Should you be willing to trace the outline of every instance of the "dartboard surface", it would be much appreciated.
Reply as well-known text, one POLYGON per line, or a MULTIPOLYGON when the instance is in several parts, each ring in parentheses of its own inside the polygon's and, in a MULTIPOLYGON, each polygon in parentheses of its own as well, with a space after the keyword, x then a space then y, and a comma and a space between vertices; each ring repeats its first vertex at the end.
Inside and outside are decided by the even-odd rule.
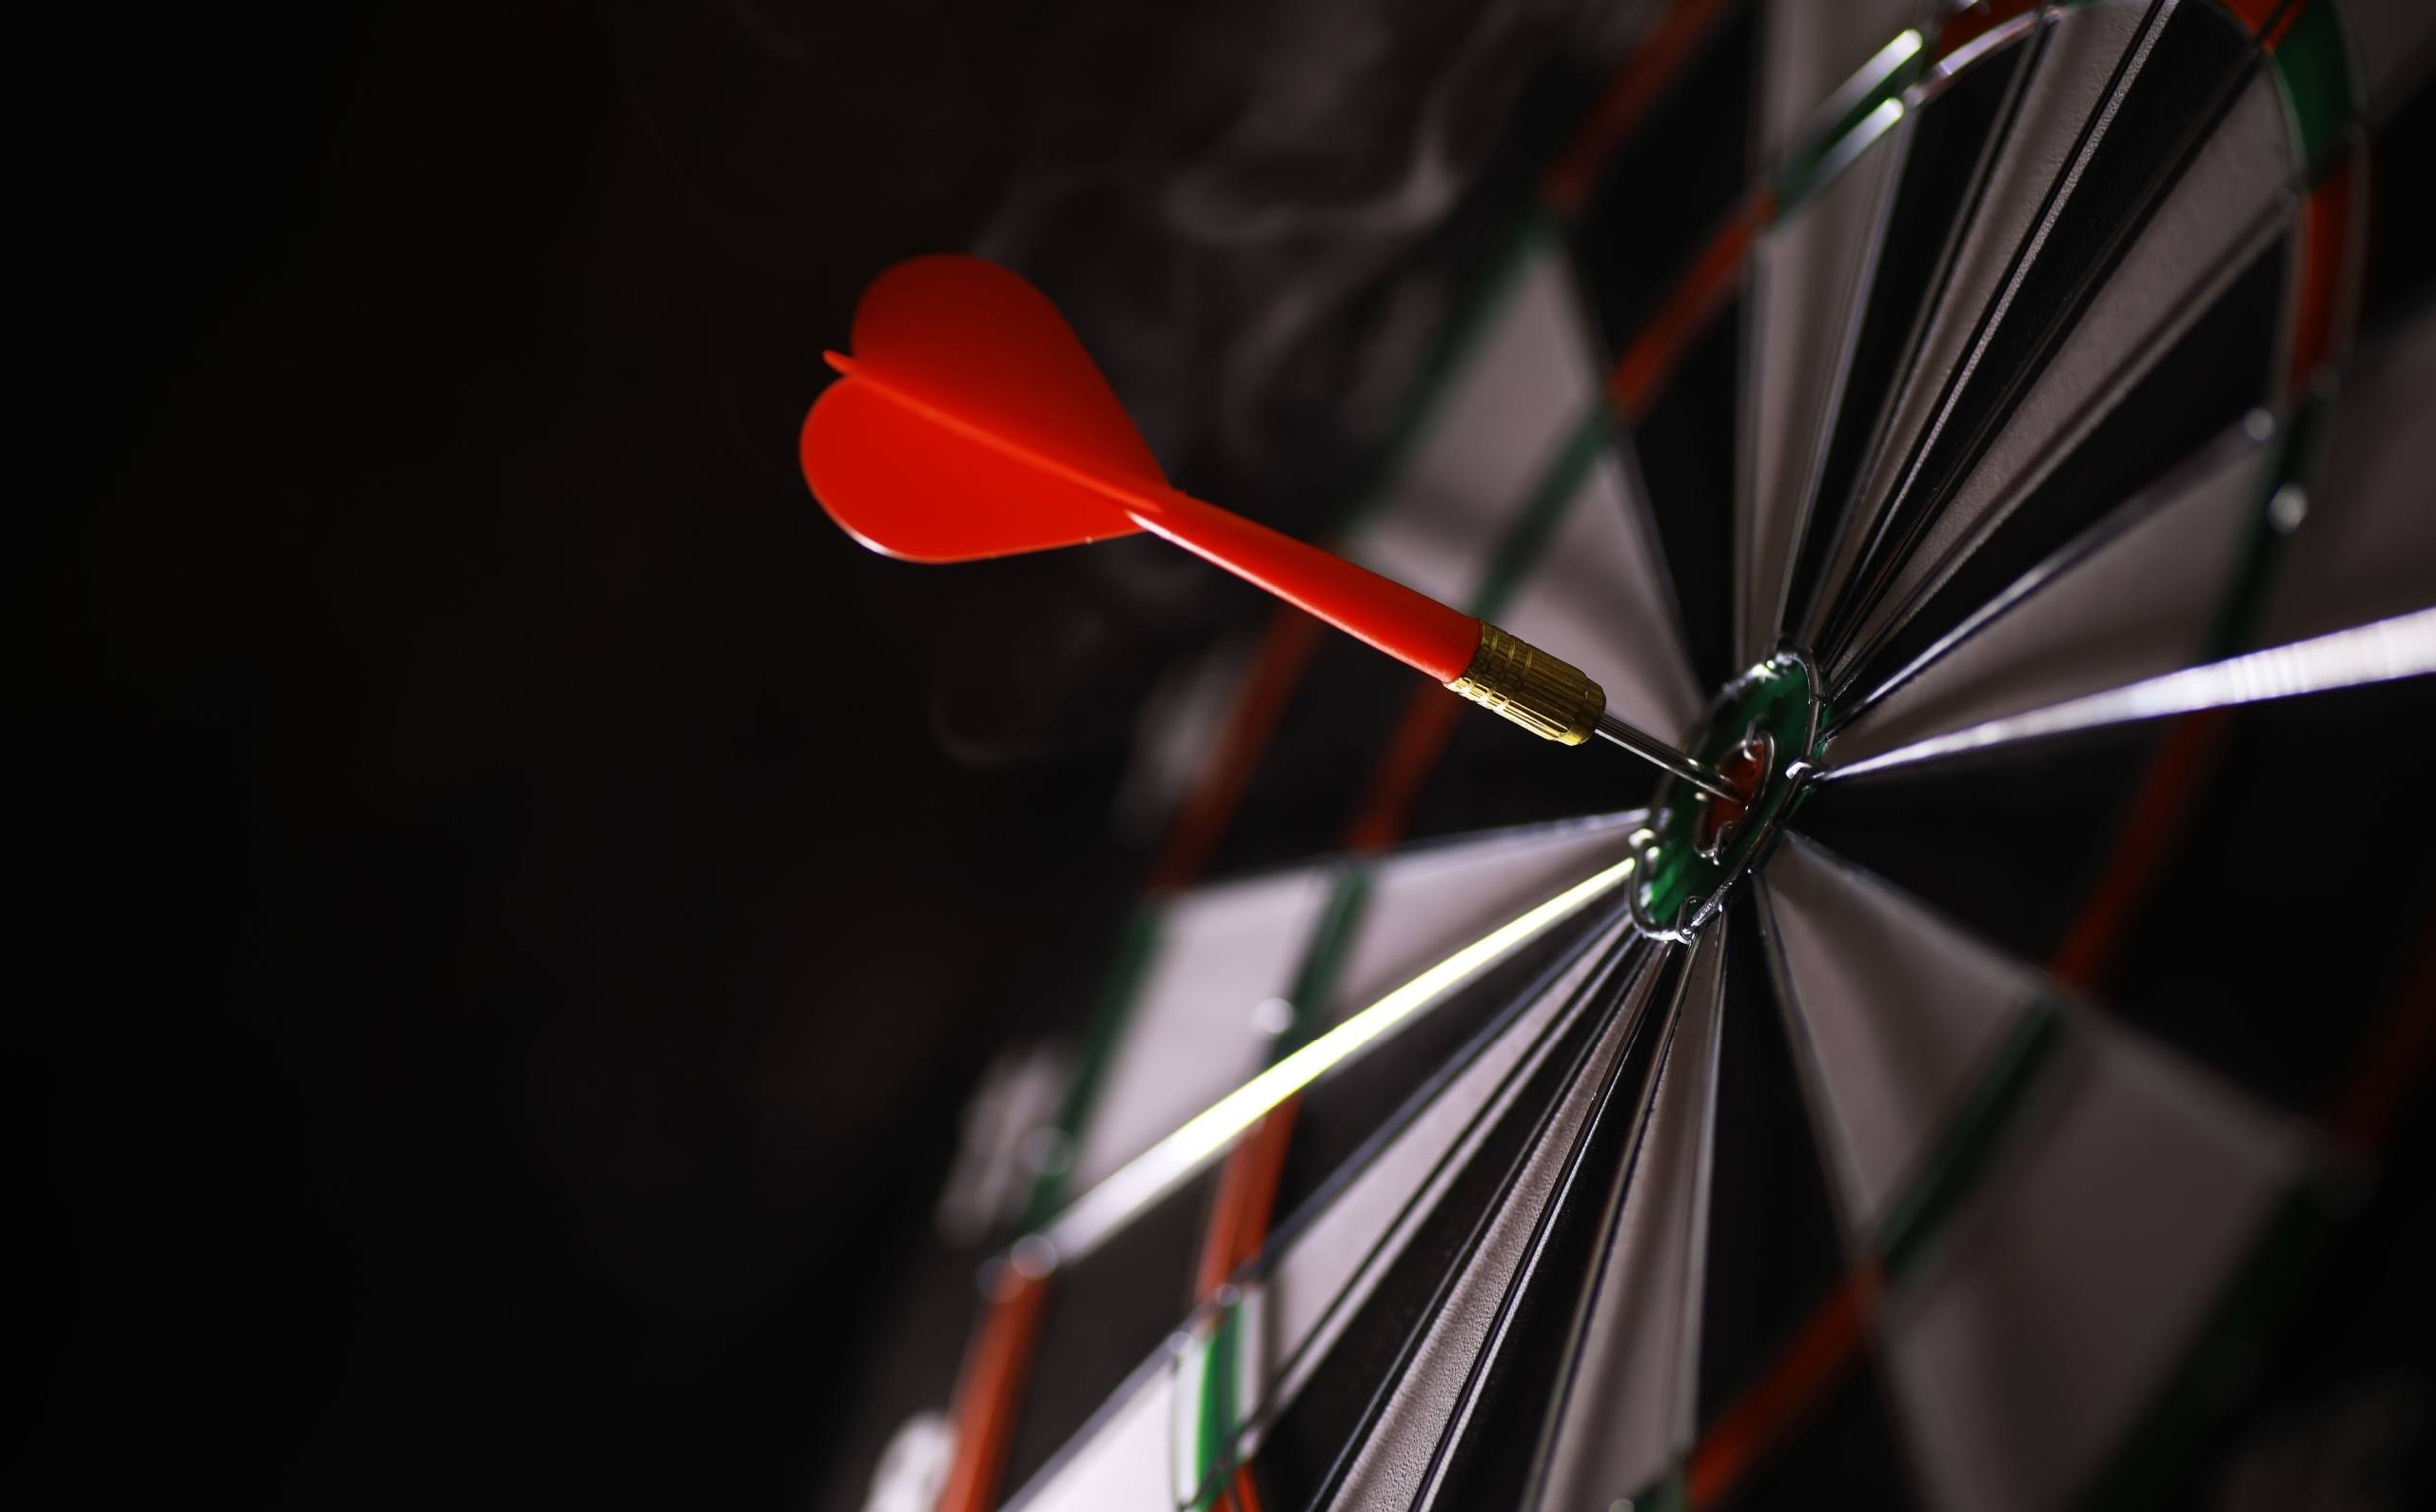
POLYGON ((840 1503, 880 1509, 1760 1506, 1798 1501, 1935 1506, 2399 1504, 2431 1437, 2408 1212, 2427 1189, 2426 1058, 2436 994, 2428 772, 2436 631, 2436 260, 2426 226, 2436 102, 2436 10, 2410 0, 2096 0, 2062 5, 1685 1, 1646 8, 1608 54, 1552 62, 1494 170, 1421 245, 1328 307, 1348 327, 1431 310, 1386 426, 1335 437, 1368 482, 1310 528, 1350 558, 1581 662, 1621 716, 1748 779, 1734 805, 1613 758, 1556 755, 1287 610, 1224 638, 1154 700, 1126 801, 1161 816, 1145 889, 1060 1037, 1008 1047, 970 1105, 931 1263, 897 1294, 840 1503))

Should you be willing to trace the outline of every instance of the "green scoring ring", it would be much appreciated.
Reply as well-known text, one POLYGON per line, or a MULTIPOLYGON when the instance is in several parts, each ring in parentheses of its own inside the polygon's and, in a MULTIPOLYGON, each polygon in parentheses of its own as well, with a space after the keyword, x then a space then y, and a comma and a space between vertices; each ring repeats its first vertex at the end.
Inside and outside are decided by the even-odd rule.
POLYGON ((1763 739, 1772 750, 1770 768, 1740 820, 1713 855, 1703 855, 1697 841, 1705 795, 1680 778, 1665 777, 1652 801, 1649 822, 1631 836, 1638 874, 1629 894, 1633 914, 1641 931, 1657 937, 1688 941, 1721 904, 1738 875, 1759 861, 1805 791, 1815 762, 1823 713, 1812 666, 1799 654, 1785 650, 1747 671, 1725 687, 1686 746, 1693 756, 1716 768, 1749 739, 1763 739))

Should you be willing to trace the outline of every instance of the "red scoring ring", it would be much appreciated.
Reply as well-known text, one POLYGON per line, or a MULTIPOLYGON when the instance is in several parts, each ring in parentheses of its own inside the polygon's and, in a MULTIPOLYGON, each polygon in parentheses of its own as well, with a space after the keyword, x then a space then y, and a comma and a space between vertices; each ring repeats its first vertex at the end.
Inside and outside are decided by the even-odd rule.
POLYGON ((1773 738, 1764 731, 1750 734, 1717 763, 1717 770, 1738 795, 1733 800, 1702 793, 1698 795, 1699 807, 1695 822, 1694 843, 1702 855, 1713 858, 1720 852, 1768 778, 1773 763, 1773 738))

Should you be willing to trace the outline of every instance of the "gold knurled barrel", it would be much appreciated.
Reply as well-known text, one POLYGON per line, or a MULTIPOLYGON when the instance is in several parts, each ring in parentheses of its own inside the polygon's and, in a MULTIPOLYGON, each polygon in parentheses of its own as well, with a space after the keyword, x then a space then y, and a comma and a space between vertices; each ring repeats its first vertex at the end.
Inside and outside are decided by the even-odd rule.
POLYGON ((1479 646, 1462 677, 1444 686, 1543 737, 1569 745, 1581 745, 1592 736, 1606 704, 1602 689, 1581 670, 1483 619, 1479 646))

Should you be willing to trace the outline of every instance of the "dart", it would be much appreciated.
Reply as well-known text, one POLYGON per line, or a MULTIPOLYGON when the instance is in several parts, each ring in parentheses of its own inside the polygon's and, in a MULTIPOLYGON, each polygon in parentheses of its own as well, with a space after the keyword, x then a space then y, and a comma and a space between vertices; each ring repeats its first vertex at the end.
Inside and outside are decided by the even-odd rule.
POLYGON ((1600 736, 1720 798, 1737 799, 1737 789, 1702 763, 1607 712, 1604 690, 1576 666, 1501 629, 1328 552, 1175 490, 1071 326, 1045 295, 1014 272, 972 257, 945 255, 911 259, 883 273, 863 295, 853 324, 853 353, 826 356, 842 377, 816 401, 800 433, 800 461, 807 483, 835 520, 860 542, 886 555, 924 562, 966 561, 1079 544, 1147 531, 1172 542, 1385 653, 1538 736, 1571 746, 1600 736))

